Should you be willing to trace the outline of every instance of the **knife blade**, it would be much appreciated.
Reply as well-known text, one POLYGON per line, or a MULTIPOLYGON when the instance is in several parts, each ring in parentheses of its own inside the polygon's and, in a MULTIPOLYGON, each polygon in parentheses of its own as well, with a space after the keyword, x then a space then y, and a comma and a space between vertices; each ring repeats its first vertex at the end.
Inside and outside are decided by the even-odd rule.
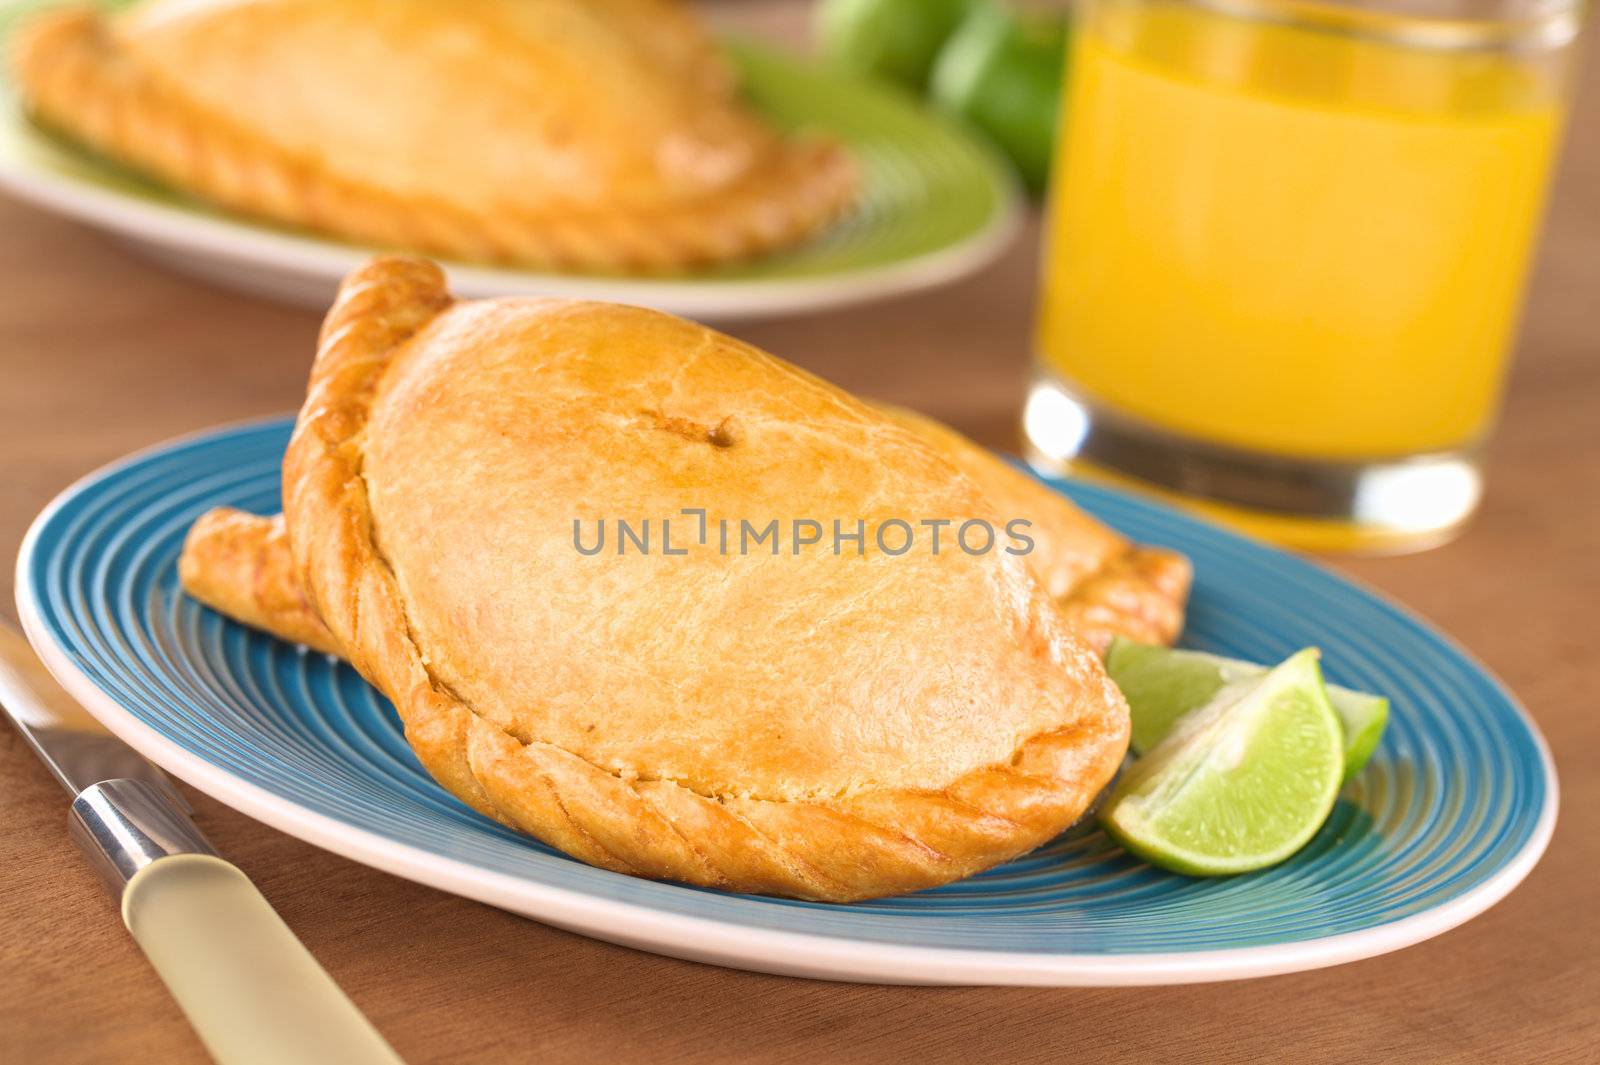
POLYGON ((143 780, 162 788, 188 813, 193 812, 165 774, 107 731, 57 684, 24 638, 8 625, 0 624, 0 704, 31 749, 73 797, 99 781, 118 778, 143 780))
POLYGON ((220 856, 192 819, 193 811, 162 772, 105 729, 58 685, 24 637, 0 622, 0 706, 27 743, 72 798, 68 830, 120 904, 124 923, 185 1013, 212 1057, 223 1064, 334 1061, 356 1065, 396 1065, 402 1060, 334 982, 243 873, 220 856))

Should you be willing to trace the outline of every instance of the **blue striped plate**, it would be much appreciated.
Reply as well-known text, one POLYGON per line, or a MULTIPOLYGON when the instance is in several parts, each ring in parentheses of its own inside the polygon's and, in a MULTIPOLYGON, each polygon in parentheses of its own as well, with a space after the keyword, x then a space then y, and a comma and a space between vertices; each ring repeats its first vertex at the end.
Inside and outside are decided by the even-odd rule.
POLYGON ((883 982, 1109 984, 1201 981, 1301 970, 1378 954, 1438 934, 1493 905, 1528 873, 1549 840, 1557 809, 1556 779, 1543 739, 1505 690, 1453 643, 1398 608, 1320 568, 1139 498, 1097 486, 1061 485, 1074 500, 1135 539, 1180 549, 1195 561, 1197 579, 1185 644, 1226 655, 1273 662, 1304 645, 1320 645, 1331 681, 1391 695, 1393 718, 1376 758, 1346 789, 1326 827, 1304 851, 1276 869, 1229 879, 1197 880, 1158 871, 1123 854, 1090 824, 1078 827, 1031 855, 970 880, 908 897, 841 906, 733 895, 630 878, 585 866, 477 815, 435 785, 412 756, 389 705, 345 665, 246 630, 185 598, 177 589, 176 562, 185 530, 198 514, 217 503, 274 512, 288 421, 276 420, 208 432, 137 455, 77 483, 39 517, 19 561, 19 606, 30 636, 59 679, 110 729, 178 777, 270 825, 375 867, 596 937, 691 959, 779 973, 883 982))

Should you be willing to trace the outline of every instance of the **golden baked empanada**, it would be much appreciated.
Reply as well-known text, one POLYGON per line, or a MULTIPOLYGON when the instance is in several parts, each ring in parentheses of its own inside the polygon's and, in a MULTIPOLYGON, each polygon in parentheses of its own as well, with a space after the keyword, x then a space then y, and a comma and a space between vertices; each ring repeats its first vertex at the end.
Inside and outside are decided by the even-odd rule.
MULTIPOLYGON (((285 535, 271 521, 215 512, 196 523, 182 561, 184 587, 231 614, 343 655, 395 703, 413 748, 438 781, 474 807, 601 868, 731 889, 840 901, 914 890, 968 875, 1037 846, 1073 822, 1116 771, 1128 741, 1127 709, 1099 660, 1020 553, 953 547, 885 547, 876 530, 938 518, 1004 529, 1010 518, 955 457, 956 447, 751 347, 694 324, 642 308, 559 300, 452 301, 436 268, 413 259, 378 260, 347 280, 331 313, 284 467, 285 535), (779 537, 723 547, 723 523, 779 537), (818 532, 807 545, 791 524, 808 519, 818 532), (593 550, 607 522, 615 537, 593 550)), ((1146 555, 1144 597, 1179 612, 1188 573, 1182 561, 1097 532, 1092 550, 1104 569, 1146 555)))
MULTIPOLYGON (((1079 635, 1101 652, 1116 635, 1146 643, 1171 643, 1181 630, 1191 571, 1186 559, 1171 552, 1133 544, 1017 469, 942 424, 908 410, 885 406, 878 408, 935 447, 976 482, 997 512, 1026 518, 1034 545, 1026 560, 1079 635)), ((242 622, 321 651, 337 654, 337 646, 305 599, 289 552, 282 516, 265 517, 220 507, 202 517, 191 532, 182 561, 184 586, 196 597, 242 622)))
POLYGON ((99 150, 204 199, 236 210, 361 241, 461 258, 578 269, 653 271, 735 260, 800 242, 837 217, 851 202, 856 177, 844 150, 827 138, 779 135, 739 101, 733 74, 692 14, 671 0, 148 0, 113 16, 82 7, 48 14, 21 29, 13 63, 25 103, 39 118, 99 150))

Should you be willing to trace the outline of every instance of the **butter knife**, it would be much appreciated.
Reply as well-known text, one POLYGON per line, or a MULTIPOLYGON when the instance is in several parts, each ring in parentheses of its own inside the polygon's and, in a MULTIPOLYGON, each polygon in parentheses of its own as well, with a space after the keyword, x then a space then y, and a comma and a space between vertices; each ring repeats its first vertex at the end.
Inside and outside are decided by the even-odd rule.
POLYGON ((0 707, 70 796, 69 832, 120 905, 124 923, 188 1018, 211 1056, 222 1065, 338 1062, 342 1065, 397 1065, 401 1060, 313 957, 244 874, 220 856, 192 820, 192 810, 162 773, 120 740, 109 734, 55 682, 25 639, 11 627, 0 622, 0 707))

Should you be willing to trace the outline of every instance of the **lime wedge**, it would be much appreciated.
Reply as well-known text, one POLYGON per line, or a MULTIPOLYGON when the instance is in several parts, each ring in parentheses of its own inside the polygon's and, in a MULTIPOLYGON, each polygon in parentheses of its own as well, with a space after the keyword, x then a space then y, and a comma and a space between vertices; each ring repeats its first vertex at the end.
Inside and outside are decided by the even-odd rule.
POLYGON ((1325 692, 1315 649, 1306 649, 1263 675, 1228 682, 1204 705, 1185 716, 1156 747, 1126 771, 1100 815, 1103 825, 1127 850, 1162 868, 1193 875, 1225 875, 1261 869, 1286 859, 1313 837, 1332 809, 1343 775, 1344 753, 1340 722, 1325 692))
MULTIPOLYGON (((1106 655, 1106 669, 1128 700, 1132 717, 1132 751, 1138 755, 1155 747, 1181 717, 1210 700, 1222 687, 1233 681, 1265 675, 1268 667, 1195 651, 1177 650, 1116 638, 1106 655)), ((1387 698, 1328 684, 1326 690, 1343 728, 1345 759, 1344 780, 1352 778, 1367 762, 1377 747, 1387 722, 1389 703, 1387 698)))

